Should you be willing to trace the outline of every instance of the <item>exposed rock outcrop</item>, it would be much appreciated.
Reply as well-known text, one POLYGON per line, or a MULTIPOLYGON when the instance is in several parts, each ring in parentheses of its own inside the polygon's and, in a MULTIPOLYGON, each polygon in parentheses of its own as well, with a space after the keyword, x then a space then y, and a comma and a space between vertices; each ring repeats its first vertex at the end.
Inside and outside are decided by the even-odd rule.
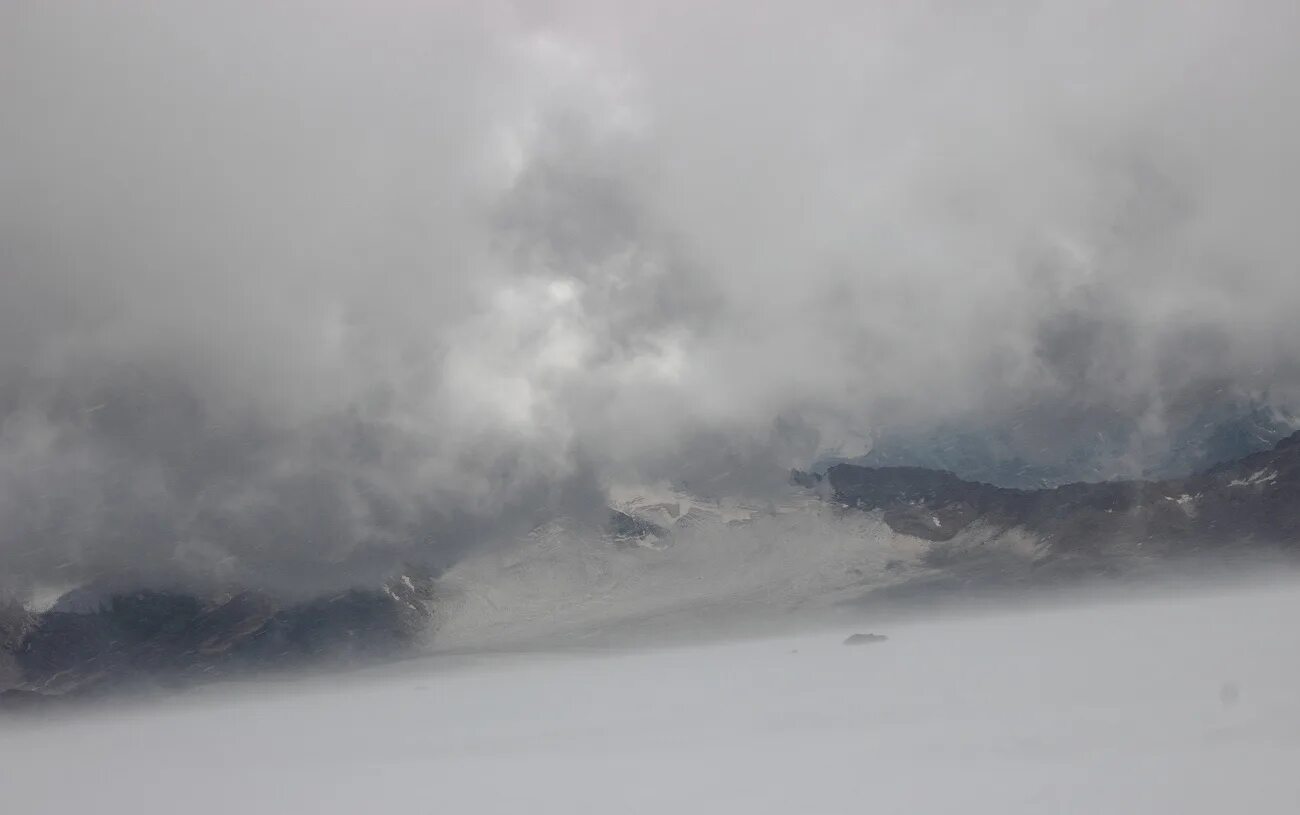
POLYGON ((394 654, 416 641, 432 619, 432 579, 404 575, 377 589, 354 589, 304 602, 284 603, 269 596, 248 592, 208 598, 168 591, 140 591, 109 596, 101 606, 82 612, 55 610, 26 616, 21 632, 1 643, 12 670, 8 686, 22 693, 10 693, 6 702, 28 706, 38 696, 81 696, 127 685, 143 683, 183 684, 250 668, 284 667, 324 660, 345 660, 394 654))
POLYGON ((15 655, 32 625, 32 615, 22 606, 16 603, 0 603, 0 691, 18 685, 22 680, 22 670, 15 655))
POLYGON ((616 545, 622 546, 631 545, 640 545, 648 541, 653 542, 667 537, 668 533, 664 528, 650 521, 619 510, 611 510, 609 519, 604 530, 607 537, 616 545))
POLYGON ((1114 546, 1150 547, 1154 551, 1253 544, 1281 547, 1300 547, 1300 436, 1299 432, 1279 442, 1273 449, 1183 479, 1069 484, 1052 489, 1030 490, 1012 489, 963 480, 948 472, 905 467, 868 468, 845 464, 831 466, 826 476, 836 500, 852 508, 881 511, 883 520, 895 531, 938 542, 949 540, 977 522, 995 530, 1019 528, 1030 532, 1057 554, 1095 553, 1114 546))

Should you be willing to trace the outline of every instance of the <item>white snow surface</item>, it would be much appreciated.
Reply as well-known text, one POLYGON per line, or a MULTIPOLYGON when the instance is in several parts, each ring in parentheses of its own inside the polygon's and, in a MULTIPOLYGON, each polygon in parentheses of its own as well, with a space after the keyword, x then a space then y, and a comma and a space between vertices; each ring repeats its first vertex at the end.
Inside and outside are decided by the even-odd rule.
POLYGON ((1294 622, 1300 615, 1297 586, 1274 584, 1085 604, 826 626, 825 621, 784 634, 636 649, 563 649, 437 655, 345 674, 218 685, 166 699, 71 712, 58 719, 0 719, 4 811, 29 815, 77 813, 306 814, 345 813, 998 813, 1294 813, 1300 794, 1300 650, 1294 622), (887 633, 888 641, 853 648, 840 644, 851 632, 887 633))
POLYGON ((761 620, 763 624, 796 610, 808 613, 860 595, 869 588, 893 582, 924 571, 919 562, 926 542, 893 532, 874 514, 843 515, 826 506, 795 504, 737 522, 693 506, 667 546, 621 546, 561 522, 535 530, 525 541, 472 552, 439 579, 436 642, 443 648, 507 647, 558 637, 569 641, 618 640, 631 630, 641 636, 653 627, 672 637, 678 628, 691 629, 699 619, 761 620))
POLYGON ((1276 481, 1278 474, 1275 470, 1265 468, 1258 471, 1245 479, 1235 479, 1229 482, 1229 487, 1260 486, 1271 484, 1276 481))

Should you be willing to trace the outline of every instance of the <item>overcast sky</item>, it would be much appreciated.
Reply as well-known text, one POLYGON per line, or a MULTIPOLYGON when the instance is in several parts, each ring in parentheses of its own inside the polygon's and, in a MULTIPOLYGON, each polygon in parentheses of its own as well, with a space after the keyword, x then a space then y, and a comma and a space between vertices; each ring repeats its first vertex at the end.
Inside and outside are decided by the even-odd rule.
POLYGON ((1104 420, 1128 423, 1141 444, 1160 446, 1172 412, 1225 391, 1294 409, 1300 386, 1300 280, 1295 191, 1300 188, 1300 7, 1292 2, 888 2, 136 3, 12 0, 0 8, 0 586, 12 590, 127 574, 199 575, 304 588, 379 574, 406 558, 448 560, 465 547, 516 533, 550 513, 597 513, 609 485, 673 479, 754 492, 828 447, 863 445, 878 428, 992 421, 1030 411, 1050 437, 1104 420))

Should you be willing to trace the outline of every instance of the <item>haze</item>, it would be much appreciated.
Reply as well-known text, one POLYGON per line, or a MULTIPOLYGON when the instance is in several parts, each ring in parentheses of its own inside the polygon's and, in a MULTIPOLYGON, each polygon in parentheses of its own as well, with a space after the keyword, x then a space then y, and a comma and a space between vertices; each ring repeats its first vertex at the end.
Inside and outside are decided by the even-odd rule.
POLYGON ((303 592, 377 579, 405 561, 444 567, 470 547, 511 539, 550 517, 600 511, 618 484, 682 481, 723 494, 761 494, 821 453, 863 451, 882 427, 1013 424, 1024 456, 1057 460, 1117 423, 1132 432, 1101 474, 1131 475, 1170 444, 1169 429, 1200 405, 1240 398, 1295 411, 1300 277, 1296 275, 1297 11, 1295 3, 839 3, 205 3, 128 5, 17 0, 0 10, 0 246, 0 573, 11 595, 96 581, 234 583, 303 592))
POLYGON ((636 812, 1285 813, 1300 801, 1296 551, 1300 530, 1300 234, 1295 225, 1300 174, 1300 3, 1080 0, 461 2, 7 0, 0 5, 0 709, 0 812, 636 812), (908 439, 978 438, 1034 472, 1027 486, 1154 477, 1165 481, 1082 484, 1042 494, 939 474, 908 439), (1189 454, 1222 418, 1237 446, 1194 479, 1189 454), (841 463, 898 451, 932 470, 870 470, 841 463))

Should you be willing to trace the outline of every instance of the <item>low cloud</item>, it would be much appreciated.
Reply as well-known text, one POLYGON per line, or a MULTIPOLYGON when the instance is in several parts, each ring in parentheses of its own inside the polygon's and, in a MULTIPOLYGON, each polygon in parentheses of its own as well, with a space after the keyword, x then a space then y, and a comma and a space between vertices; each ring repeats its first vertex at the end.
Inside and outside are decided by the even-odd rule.
POLYGON ((1189 404, 1235 397, 1293 409, 1300 383, 1300 280, 1291 196, 1300 185, 1300 58, 1295 4, 924 3, 458 4, 233 3, 131 7, 22 1, 0 11, 0 247, 0 573, 9 591, 103 579, 233 580, 303 591, 372 577, 412 560, 445 566, 468 547, 512 536, 550 515, 597 512, 609 483, 667 479, 754 492, 829 446, 864 444, 878 428, 1021 421, 1028 446, 1114 421, 1137 427, 1135 444, 1159 446, 1189 404))

